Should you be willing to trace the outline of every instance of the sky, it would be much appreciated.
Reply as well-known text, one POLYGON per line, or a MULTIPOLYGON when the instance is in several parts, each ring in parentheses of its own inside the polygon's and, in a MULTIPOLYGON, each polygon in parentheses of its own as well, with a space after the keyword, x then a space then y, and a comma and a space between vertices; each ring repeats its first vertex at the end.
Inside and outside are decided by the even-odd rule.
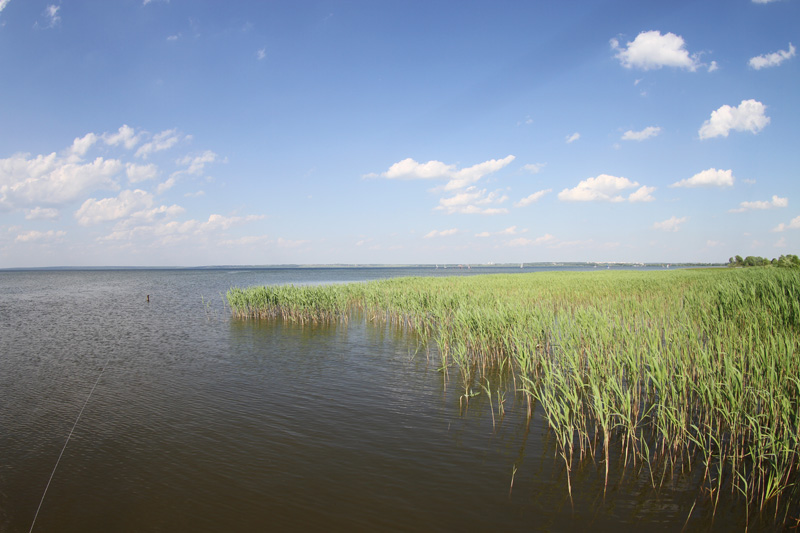
POLYGON ((673 262, 726 262, 731 255, 776 257, 800 252, 800 0, 729 0, 649 2, 638 0, 563 2, 396 0, 224 2, 213 0, 0 0, 0 268, 56 266, 178 266, 303 264, 471 264, 566 261, 673 262))

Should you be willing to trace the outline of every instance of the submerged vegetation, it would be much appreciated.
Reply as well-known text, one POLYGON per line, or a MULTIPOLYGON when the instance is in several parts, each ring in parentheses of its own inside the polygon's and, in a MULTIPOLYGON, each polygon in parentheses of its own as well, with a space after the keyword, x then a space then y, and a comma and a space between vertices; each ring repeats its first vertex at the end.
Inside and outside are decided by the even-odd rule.
POLYGON ((572 496, 571 472, 587 461, 595 461, 607 485, 612 462, 646 477, 655 489, 682 476, 698 485, 698 500, 715 512, 721 496, 746 504, 749 522, 755 516, 782 526, 796 526, 800 517, 800 489, 797 482, 800 457, 800 276, 796 269, 720 269, 639 272, 545 273, 443 278, 407 278, 334 286, 233 288, 226 294, 234 316, 242 318, 278 318, 302 323, 346 320, 356 316, 409 328, 422 337, 445 375, 455 372, 464 403, 483 390, 490 395, 488 375, 501 371, 527 402, 528 416, 541 412, 552 431, 572 496))

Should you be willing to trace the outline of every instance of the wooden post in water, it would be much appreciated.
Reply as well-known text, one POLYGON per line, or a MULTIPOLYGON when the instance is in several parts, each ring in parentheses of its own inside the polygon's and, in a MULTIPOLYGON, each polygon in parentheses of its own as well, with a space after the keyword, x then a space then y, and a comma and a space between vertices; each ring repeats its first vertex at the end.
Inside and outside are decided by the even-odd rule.
POLYGON ((146 299, 147 303, 151 302, 150 301, 150 298, 148 294, 146 299))

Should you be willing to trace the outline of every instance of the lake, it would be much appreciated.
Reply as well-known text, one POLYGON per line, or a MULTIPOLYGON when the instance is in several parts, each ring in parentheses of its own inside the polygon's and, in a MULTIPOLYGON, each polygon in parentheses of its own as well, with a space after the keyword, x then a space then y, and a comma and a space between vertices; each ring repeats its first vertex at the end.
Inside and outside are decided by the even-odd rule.
MULTIPOLYGON (((510 385, 501 417, 498 394, 481 394, 462 404, 455 371, 448 378, 411 333, 354 319, 344 324, 303 326, 273 321, 233 320, 224 305, 224 293, 232 286, 339 283, 408 275, 467 275, 490 272, 517 272, 521 269, 306 268, 221 269, 2 271, 0 279, 0 531, 28 531, 38 510, 34 531, 86 532, 131 531, 379 530, 417 531, 574 530, 616 531, 622 528, 681 530, 696 496, 677 485, 653 490, 647 478, 613 479, 604 498, 602 465, 591 465, 572 473, 574 507, 570 502, 562 463, 539 411, 526 423, 526 406, 510 385)), ((744 523, 734 510, 716 518, 714 528, 744 523)), ((691 527, 710 528, 709 515, 695 510, 691 527)))

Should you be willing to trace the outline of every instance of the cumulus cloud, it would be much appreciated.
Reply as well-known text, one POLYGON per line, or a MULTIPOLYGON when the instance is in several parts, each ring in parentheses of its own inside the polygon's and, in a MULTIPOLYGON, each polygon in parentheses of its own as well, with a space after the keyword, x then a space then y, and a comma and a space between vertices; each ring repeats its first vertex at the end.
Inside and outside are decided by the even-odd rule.
POLYGON ((69 151, 71 156, 83 157, 88 151, 98 140, 98 136, 93 133, 88 133, 83 137, 75 138, 69 151))
POLYGON ((780 232, 784 231, 788 229, 800 229, 800 215, 791 220, 788 224, 781 223, 771 230, 774 232, 780 232))
MULTIPOLYGON (((48 28, 52 28, 59 24, 61 20, 61 18, 59 14, 60 6, 52 5, 48 5, 45 9, 43 13, 44 22, 43 27, 48 28)), ((35 26, 39 27, 38 22, 35 26)))
POLYGON ((532 174, 536 174, 540 172, 546 165, 545 163, 537 163, 535 164, 527 164, 523 166, 523 170, 532 174))
POLYGON ((566 143, 569 144, 580 139, 580 133, 576 132, 566 137, 566 143))
POLYGON ((710 119, 705 121, 698 132, 701 140, 720 136, 727 137, 731 130, 740 131, 749 131, 755 135, 771 121, 765 114, 766 105, 753 99, 743 100, 737 108, 725 105, 712 112, 710 119))
POLYGON ((733 185, 735 178, 732 174, 732 170, 719 170, 715 168, 710 168, 696 174, 690 178, 678 181, 670 185, 670 187, 687 187, 691 188, 698 187, 728 187, 733 185))
POLYGON ((525 207, 529 205, 538 201, 542 197, 553 190, 551 189, 545 189, 533 193, 513 204, 515 208, 516 207, 525 207))
POLYGON ((57 240, 66 235, 66 232, 61 230, 58 231, 54 230, 50 230, 46 232, 42 232, 33 230, 17 235, 15 239, 15 242, 25 243, 30 242, 52 241, 57 240))
POLYGON ((154 179, 158 176, 158 167, 154 164, 141 165, 128 162, 130 163, 126 163, 126 174, 131 184, 154 179))
POLYGON ((152 194, 137 188, 136 190, 124 190, 115 198, 107 198, 99 200, 92 198, 87 199, 75 213, 75 217, 80 225, 89 225, 107 221, 116 220, 128 216, 133 212, 142 210, 151 207, 153 200, 152 194))
POLYGON ((554 243, 557 239, 553 235, 549 234, 545 234, 545 235, 532 239, 521 237, 509 240, 505 244, 505 246, 512 247, 536 246, 537 245, 550 244, 554 243))
POLYGON ((453 196, 440 199, 439 205, 434 209, 439 210, 443 210, 448 214, 460 213, 461 214, 500 214, 507 213, 507 209, 488 207, 484 207, 493 204, 500 204, 509 199, 499 191, 495 191, 487 193, 487 189, 478 189, 474 186, 471 186, 453 196))
POLYGON ((673 215, 670 219, 665 220, 661 222, 657 222, 653 224, 653 228, 669 232, 675 232, 679 231, 681 224, 685 223, 688 219, 688 217, 683 217, 679 218, 673 215))
POLYGON ((259 61, 265 59, 266 57, 266 49, 264 48, 262 48, 258 50, 257 49, 256 56, 259 61))
POLYGON ((166 130, 154 135, 150 141, 140 146, 136 152, 136 156, 146 158, 153 153, 169 149, 179 142, 183 137, 174 129, 166 130))
POLYGON ((776 52, 762 55, 754 57, 749 60, 749 66, 757 70, 768 67, 780 66, 780 64, 796 55, 796 48, 789 42, 789 50, 780 50, 776 52))
POLYGON ((25 218, 28 220, 37 220, 54 219, 58 217, 59 213, 58 209, 50 208, 35 207, 35 208, 26 210, 25 218))
POLYGON ((162 220, 155 223, 138 225, 122 224, 116 227, 112 233, 100 239, 102 241, 126 241, 138 239, 164 245, 181 241, 193 237, 207 237, 213 233, 226 230, 233 226, 263 219, 263 215, 255 215, 227 217, 219 214, 211 214, 206 222, 193 219, 182 221, 171 220, 167 221, 162 220))
POLYGON ((198 175, 202 174, 206 164, 215 162, 217 159, 217 154, 210 150, 206 150, 202 154, 195 156, 190 156, 188 155, 182 158, 177 161, 178 164, 188 166, 183 172, 193 175, 198 175))
POLYGON ((122 145, 129 150, 135 147, 140 140, 141 134, 136 134, 134 129, 126 125, 122 125, 117 132, 112 134, 108 133, 103 134, 102 138, 106 144, 111 146, 122 145))
POLYGON ((640 187, 627 197, 628 201, 647 201, 652 200, 650 194, 655 188, 642 186, 637 182, 628 180, 627 178, 602 174, 596 177, 592 177, 582 181, 575 187, 571 189, 567 188, 562 190, 558 195, 558 199, 562 201, 598 201, 623 202, 627 198, 621 194, 622 192, 635 187, 640 187))
MULTIPOLYGON (((173 130, 168 130, 152 136, 145 133, 137 134, 133 128, 123 124, 116 132, 101 134, 90 133, 75 138, 70 146, 60 152, 38 155, 34 157, 29 154, 16 154, 8 158, 0 159, 0 209, 20 209, 28 207, 57 206, 86 197, 87 193, 96 190, 115 190, 119 188, 116 177, 124 170, 131 184, 153 179, 158 175, 158 169, 154 164, 140 165, 100 157, 88 161, 86 156, 101 139, 107 146, 135 149, 142 137, 150 137, 149 141, 139 147, 136 154, 142 157, 170 148, 180 140, 191 138, 180 134, 173 130)), ((181 172, 200 173, 206 163, 217 160, 216 154, 207 151, 198 156, 188 157, 182 162, 189 167, 181 172)))
POLYGON ((515 225, 493 233, 486 231, 475 234, 476 237, 481 237, 481 238, 493 236, 516 235, 521 233, 525 233, 529 230, 525 229, 520 229, 515 225))
POLYGON ((686 69, 694 72, 700 65, 697 54, 690 55, 682 37, 671 33, 662 34, 658 31, 642 31, 632 42, 628 42, 626 47, 621 47, 618 39, 610 39, 611 48, 616 51, 616 57, 625 68, 638 68, 644 70, 659 69, 666 66, 686 69))
POLYGON ((628 201, 633 203, 638 202, 648 202, 656 200, 652 195, 656 188, 654 187, 642 186, 634 192, 629 195, 628 201))
POLYGON ((762 210, 787 207, 788 205, 788 198, 783 198, 773 195, 771 201, 749 201, 741 202, 739 208, 729 210, 733 213, 744 212, 752 210, 762 210))
POLYGON ((430 238, 451 236, 459 232, 455 227, 451 229, 443 230, 433 230, 422 237, 428 239, 430 238))
POLYGON ((657 136, 660 132, 662 128, 658 127, 651 126, 639 131, 628 130, 622 135, 622 140, 642 141, 651 137, 657 136))
POLYGON ((9 0, 0 0, 0 12, 2 12, 8 4, 11 1, 9 0))
POLYGON ((380 174, 367 174, 366 178, 382 177, 388 179, 413 180, 419 179, 430 180, 448 180, 443 190, 454 190, 467 187, 484 177, 505 167, 516 158, 512 154, 502 159, 493 159, 459 170, 455 165, 433 160, 421 164, 410 158, 405 159, 392 165, 387 171, 380 174))
POLYGON ((311 241, 305 240, 294 240, 281 238, 279 237, 276 242, 279 247, 286 248, 295 248, 300 247, 309 243, 311 241))
POLYGON ((0 207, 13 208, 44 204, 59 205, 75 200, 90 190, 99 189, 113 189, 118 187, 113 179, 124 167, 119 160, 99 158, 87 163, 76 160, 74 156, 62 157, 54 153, 32 157, 27 154, 18 154, 6 159, 0 159, 0 207))

